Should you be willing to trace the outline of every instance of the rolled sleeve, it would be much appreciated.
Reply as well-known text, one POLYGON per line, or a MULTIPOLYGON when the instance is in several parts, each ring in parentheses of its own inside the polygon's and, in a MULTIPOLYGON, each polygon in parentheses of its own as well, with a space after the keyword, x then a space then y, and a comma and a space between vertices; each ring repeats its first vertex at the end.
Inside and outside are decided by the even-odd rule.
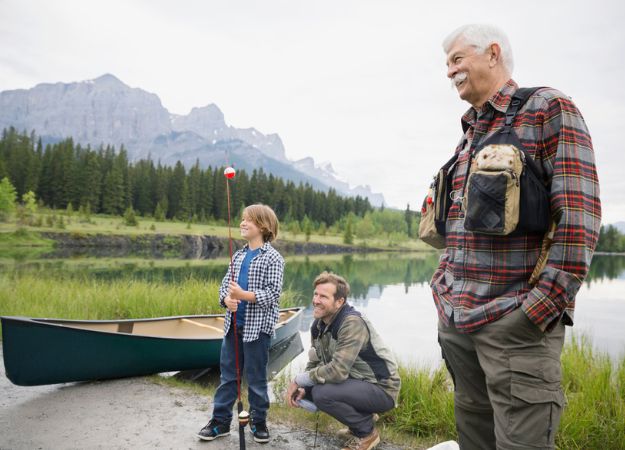
POLYGON ((592 142, 582 115, 571 101, 562 97, 556 97, 548 100, 543 127, 543 146, 544 152, 543 165, 552 176, 550 197, 552 216, 556 226, 553 241, 545 268, 541 273, 537 284, 527 295, 521 306, 529 318, 544 331, 551 323, 566 312, 572 325, 574 299, 588 271, 599 234, 601 215, 598 179, 592 142))

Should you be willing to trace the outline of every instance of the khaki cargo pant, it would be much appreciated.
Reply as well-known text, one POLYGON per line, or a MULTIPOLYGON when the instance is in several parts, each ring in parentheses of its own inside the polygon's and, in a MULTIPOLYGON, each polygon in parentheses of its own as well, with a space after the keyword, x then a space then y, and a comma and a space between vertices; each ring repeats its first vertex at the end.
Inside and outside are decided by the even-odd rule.
POLYGON ((555 436, 564 404, 564 397, 560 386, 561 376, 560 357, 565 336, 564 325, 560 323, 550 333, 544 333, 530 321, 522 310, 518 309, 470 334, 460 334, 453 325, 448 327, 439 322, 439 341, 447 367, 454 379, 455 391, 455 417, 461 450, 488 450, 553 449, 555 436))

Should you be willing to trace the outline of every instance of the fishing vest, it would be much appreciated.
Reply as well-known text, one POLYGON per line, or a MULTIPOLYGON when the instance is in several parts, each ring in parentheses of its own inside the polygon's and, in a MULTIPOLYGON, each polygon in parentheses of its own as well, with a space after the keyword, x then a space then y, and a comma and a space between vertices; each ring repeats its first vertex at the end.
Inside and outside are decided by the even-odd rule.
POLYGON ((389 394, 396 403, 399 394, 400 384, 397 364, 392 353, 379 336, 368 319, 350 305, 345 304, 339 311, 332 322, 326 326, 325 322, 316 318, 311 327, 311 335, 313 346, 320 361, 325 365, 331 361, 338 342, 338 334, 345 320, 351 316, 358 317, 366 326, 369 336, 367 343, 361 348, 349 372, 349 378, 362 380, 377 384, 389 394))
POLYGON ((549 226, 550 215, 549 183, 545 178, 542 170, 523 146, 512 127, 514 118, 532 94, 541 88, 520 88, 513 95, 505 115, 505 125, 483 142, 473 142, 470 149, 470 158, 464 178, 463 192, 452 191, 453 170, 458 156, 458 152, 441 168, 435 177, 423 206, 419 235, 425 242, 437 248, 445 248, 445 225, 449 209, 454 198, 460 196, 465 217, 464 226, 467 231, 478 233, 496 235, 516 235, 525 233, 546 232, 549 226))

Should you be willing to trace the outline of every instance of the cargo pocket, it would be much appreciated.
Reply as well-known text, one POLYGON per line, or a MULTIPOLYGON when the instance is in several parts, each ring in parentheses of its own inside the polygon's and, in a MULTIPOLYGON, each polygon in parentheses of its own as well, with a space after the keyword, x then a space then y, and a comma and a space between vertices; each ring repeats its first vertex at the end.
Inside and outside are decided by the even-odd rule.
POLYGON ((553 446, 564 404, 564 396, 560 387, 560 362, 547 356, 539 355, 510 355, 511 381, 510 392, 511 396, 507 435, 513 443, 535 446, 553 446))
POLYGON ((480 172, 475 172, 469 176, 465 212, 466 212, 464 225, 466 230, 475 232, 498 233, 503 233, 505 224, 505 215, 506 191, 510 177, 507 173, 487 174, 480 172))

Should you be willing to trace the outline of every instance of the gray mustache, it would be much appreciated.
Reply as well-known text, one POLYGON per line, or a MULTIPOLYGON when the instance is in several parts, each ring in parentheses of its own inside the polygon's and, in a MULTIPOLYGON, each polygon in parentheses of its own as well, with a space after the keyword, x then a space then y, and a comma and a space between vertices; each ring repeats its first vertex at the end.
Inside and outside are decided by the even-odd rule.
POLYGON ((466 72, 462 72, 462 73, 457 74, 453 77, 450 80, 452 89, 453 88, 456 86, 456 83, 464 81, 467 79, 467 74, 466 72))

